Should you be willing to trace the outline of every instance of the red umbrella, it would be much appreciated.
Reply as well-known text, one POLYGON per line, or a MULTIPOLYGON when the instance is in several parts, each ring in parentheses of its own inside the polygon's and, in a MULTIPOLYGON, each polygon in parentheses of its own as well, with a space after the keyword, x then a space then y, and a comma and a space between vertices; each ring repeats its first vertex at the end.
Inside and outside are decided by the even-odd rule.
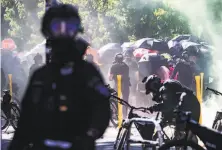
POLYGON ((141 48, 137 48, 139 49, 135 49, 133 53, 134 57, 141 58, 144 54, 151 53, 158 53, 156 52, 158 51, 145 49, 141 48))
POLYGON ((15 48, 17 47, 15 43, 11 38, 6 38, 8 39, 4 39, 1 44, 2 44, 2 48, 4 49, 11 50, 17 49, 15 48))

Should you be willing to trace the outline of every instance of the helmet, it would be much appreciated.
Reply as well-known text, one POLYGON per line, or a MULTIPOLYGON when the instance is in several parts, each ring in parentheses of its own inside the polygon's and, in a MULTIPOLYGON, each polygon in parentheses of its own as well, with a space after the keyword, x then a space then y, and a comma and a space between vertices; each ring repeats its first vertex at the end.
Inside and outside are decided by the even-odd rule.
POLYGON ((124 57, 122 53, 117 53, 115 56, 115 62, 119 63, 123 62, 124 57))
POLYGON ((161 87, 161 79, 155 75, 150 75, 149 77, 145 77, 142 82, 145 83, 146 94, 150 94, 148 93, 153 92, 157 93, 158 92, 160 87, 161 87))
POLYGON ((79 15, 78 8, 72 5, 68 4, 59 4, 61 5, 56 5, 49 8, 46 12, 42 20, 42 22, 41 31, 44 37, 47 38, 51 37, 52 38, 58 36, 62 36, 60 35, 71 37, 75 37, 78 32, 83 32, 83 29, 81 25, 81 20, 79 15))
POLYGON ((41 60, 43 59, 41 55, 38 53, 37 53, 34 58, 34 62, 35 61, 42 59, 41 60))

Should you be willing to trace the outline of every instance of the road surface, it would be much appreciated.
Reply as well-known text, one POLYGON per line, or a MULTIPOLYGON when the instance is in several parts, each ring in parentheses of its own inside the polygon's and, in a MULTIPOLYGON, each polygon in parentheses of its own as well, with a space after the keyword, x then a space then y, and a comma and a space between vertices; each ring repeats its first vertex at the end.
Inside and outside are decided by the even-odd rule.
MULTIPOLYGON (((106 131, 103 138, 96 141, 97 145, 96 143, 97 150, 113 150, 113 144, 117 135, 118 129, 112 128, 114 127, 109 127, 106 131)), ((3 132, 2 133, 1 150, 7 150, 7 146, 8 146, 10 142, 13 137, 13 131, 12 127, 8 127, 10 128, 7 131, 7 133, 3 132)), ((132 132, 132 136, 138 138, 140 138, 140 136, 137 130, 133 126, 132 132)), ((139 145, 132 145, 132 146, 131 150, 141 150, 141 146, 139 145)))

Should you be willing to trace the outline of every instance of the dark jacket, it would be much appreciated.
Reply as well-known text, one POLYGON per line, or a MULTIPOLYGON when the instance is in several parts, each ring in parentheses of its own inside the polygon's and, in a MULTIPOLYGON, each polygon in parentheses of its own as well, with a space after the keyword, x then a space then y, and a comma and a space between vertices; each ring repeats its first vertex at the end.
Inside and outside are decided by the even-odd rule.
POLYGON ((130 85, 129 69, 129 67, 126 63, 122 62, 123 63, 113 63, 113 64, 110 69, 110 74, 113 74, 115 83, 117 84, 117 75, 121 75, 122 76, 121 78, 122 82, 122 86, 127 87, 131 86, 130 85))
POLYGON ((11 144, 8 150, 23 150, 24 146, 31 142, 40 144, 45 138, 56 140, 74 141, 78 137, 84 136, 89 128, 97 129, 99 132, 98 138, 103 134, 109 123, 110 115, 109 98, 110 94, 105 87, 102 77, 98 71, 89 63, 84 61, 80 64, 76 65, 71 69, 74 72, 69 74, 70 69, 64 68, 57 65, 51 64, 46 65, 35 71, 31 77, 27 90, 25 93, 22 103, 22 109, 20 119, 18 123, 18 127, 16 131, 11 144), (63 112, 60 111, 61 106, 67 106, 67 111, 63 112))
POLYGON ((160 104, 154 105, 153 108, 154 111, 161 111, 163 113, 164 119, 169 121, 173 119, 175 116, 174 111, 175 109, 178 105, 181 99, 183 100, 182 104, 180 108, 181 111, 188 111, 192 112, 192 116, 191 114, 192 119, 198 122, 199 122, 201 112, 200 104, 197 98, 193 93, 194 92, 189 91, 185 91, 186 94, 179 94, 174 97, 176 99, 172 100, 167 100, 160 104))

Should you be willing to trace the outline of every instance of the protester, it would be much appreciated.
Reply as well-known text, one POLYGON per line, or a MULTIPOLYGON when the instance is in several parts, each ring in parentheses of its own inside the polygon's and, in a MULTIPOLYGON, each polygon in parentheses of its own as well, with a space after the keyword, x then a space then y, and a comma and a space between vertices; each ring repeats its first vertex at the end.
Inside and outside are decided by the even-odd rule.
POLYGON ((82 59, 86 49, 82 40, 76 39, 77 33, 82 32, 81 21, 77 8, 74 6, 66 4, 61 4, 61 5, 49 8, 43 17, 42 26, 42 32, 44 36, 52 40, 51 60, 49 64, 44 65, 33 72, 22 102, 22 109, 16 132, 10 145, 9 150, 22 150, 31 143, 33 144, 32 150, 40 149, 49 150, 54 149, 61 150, 65 148, 68 150, 91 150, 95 149, 95 140, 102 136, 109 123, 110 114, 109 101, 110 94, 103 81, 102 77, 95 67, 82 59))
MULTIPOLYGON (((122 98, 126 101, 128 102, 129 98, 130 90, 131 83, 130 85, 129 68, 129 66, 125 63, 123 61, 124 59, 122 54, 121 53, 117 53, 119 54, 116 54, 115 59, 112 66, 111 67, 109 73, 109 79, 110 81, 114 80, 115 86, 116 91, 117 89, 118 83, 117 79, 117 75, 121 75, 121 86, 122 98)), ((123 117, 125 118, 127 115, 127 107, 124 107, 123 112, 123 117)))
POLYGON ((175 80, 168 80, 163 83, 161 83, 161 79, 156 76, 151 75, 145 80, 146 94, 148 94, 152 93, 153 97, 153 100, 158 103, 160 103, 153 107, 154 111, 155 109, 160 110, 166 112, 164 115, 166 120, 167 118, 171 119, 174 115, 173 116, 173 111, 179 103, 182 97, 183 98, 184 98, 183 102, 182 109, 189 111, 188 110, 192 112, 192 118, 198 122, 199 122, 200 116, 200 105, 198 100, 191 90, 186 87, 183 86, 179 81, 175 80), (187 96, 181 97, 184 92, 187 96))
POLYGON ((136 61, 133 57, 133 55, 127 54, 126 53, 124 61, 129 67, 129 74, 131 86, 131 93, 135 95, 136 94, 137 86, 139 75, 138 65, 136 61))
POLYGON ((37 69, 43 65, 43 58, 42 57, 39 53, 35 55, 34 60, 34 64, 30 67, 29 76, 37 69))
MULTIPOLYGON (((191 113, 191 118, 197 122, 201 121, 201 107, 199 102, 197 98, 194 94, 193 91, 182 85, 179 81, 175 80, 168 80, 163 83, 161 83, 161 79, 154 75, 152 75, 143 79, 144 84, 145 82, 146 94, 150 94, 150 92, 153 96, 152 100, 159 104, 149 107, 149 110, 154 111, 158 111, 162 112, 163 120, 163 122, 173 122, 174 116, 174 110, 179 107, 179 103, 181 103, 181 105, 179 109, 182 111, 190 111, 191 113)), ((177 130, 175 131, 185 131, 185 130, 184 126, 178 123, 178 125, 176 122, 176 126, 177 130)), ((195 141, 197 141, 196 138, 195 141)))
POLYGON ((180 60, 176 65, 172 74, 171 79, 174 79, 177 74, 177 77, 178 81, 182 82, 180 83, 188 87, 189 88, 191 88, 194 81, 194 71, 192 66, 190 62, 189 63, 189 58, 187 57, 189 57, 186 52, 182 54, 182 57, 184 58, 180 59, 180 60))

